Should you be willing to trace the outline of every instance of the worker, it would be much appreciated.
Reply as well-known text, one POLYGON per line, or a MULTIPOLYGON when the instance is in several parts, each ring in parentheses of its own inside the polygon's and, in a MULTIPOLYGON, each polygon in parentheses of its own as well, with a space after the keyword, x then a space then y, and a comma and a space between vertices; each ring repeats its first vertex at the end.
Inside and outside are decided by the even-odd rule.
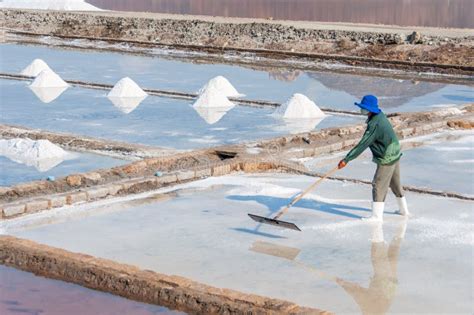
POLYGON ((339 162, 338 167, 340 169, 344 168, 348 163, 356 158, 369 147, 373 155, 373 161, 378 165, 372 183, 372 215, 366 218, 362 220, 381 222, 383 221, 384 204, 389 186, 397 198, 398 208, 397 213, 407 217, 410 215, 408 210, 407 203, 400 181, 400 159, 402 155, 399 142, 391 124, 384 113, 379 109, 378 100, 374 95, 365 95, 360 103, 353 103, 359 107, 361 112, 368 117, 366 130, 360 142, 339 162))

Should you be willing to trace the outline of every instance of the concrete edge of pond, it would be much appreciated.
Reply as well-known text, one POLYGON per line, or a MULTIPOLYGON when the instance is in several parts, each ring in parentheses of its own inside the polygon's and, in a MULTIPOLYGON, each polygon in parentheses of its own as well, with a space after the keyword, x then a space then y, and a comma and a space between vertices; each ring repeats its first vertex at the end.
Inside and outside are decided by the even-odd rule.
POLYGON ((321 310, 303 307, 287 301, 239 292, 234 290, 213 287, 187 279, 183 277, 160 274, 149 270, 142 270, 136 267, 79 253, 75 253, 41 244, 31 241, 10 236, 0 236, 0 264, 26 271, 41 276, 77 284, 92 289, 106 292, 137 301, 158 305, 195 314, 289 314, 331 314, 321 310))

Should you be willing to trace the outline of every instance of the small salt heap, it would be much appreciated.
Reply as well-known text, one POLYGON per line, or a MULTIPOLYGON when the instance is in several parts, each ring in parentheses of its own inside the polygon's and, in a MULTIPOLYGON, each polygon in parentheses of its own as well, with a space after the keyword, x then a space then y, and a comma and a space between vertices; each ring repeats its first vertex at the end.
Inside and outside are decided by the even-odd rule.
POLYGON ((304 95, 296 93, 290 99, 274 111, 273 115, 284 120, 285 128, 283 128, 293 134, 308 132, 312 131, 326 116, 317 105, 304 95))
POLYGON ((230 110, 235 106, 220 90, 213 86, 209 86, 204 90, 196 101, 193 105, 193 107, 200 116, 209 124, 213 124, 217 122, 230 110))
POLYGON ((293 95, 290 99, 274 111, 273 115, 278 116, 282 118, 288 119, 303 118, 301 119, 318 118, 322 118, 326 116, 316 104, 304 95, 298 93, 293 95))
POLYGON ((58 88, 67 87, 68 85, 61 77, 51 70, 47 69, 42 71, 39 74, 35 79, 30 85, 30 87, 35 88, 58 88))
POLYGON ((127 114, 133 111, 148 95, 148 94, 141 89, 133 80, 128 77, 125 77, 116 83, 112 90, 111 90, 107 96, 114 105, 116 107, 124 113, 127 114))
POLYGON ((125 77, 118 81, 113 88, 108 94, 107 96, 110 97, 146 97, 148 94, 141 89, 133 80, 128 77, 125 77))
POLYGON ((30 9, 53 10, 78 11, 97 11, 102 10, 90 4, 83 0, 2 0, 0 3, 0 8, 7 8, 30 9))
POLYGON ((211 88, 215 89, 221 92, 224 96, 229 97, 240 97, 245 96, 244 94, 240 94, 234 87, 225 77, 221 76, 217 76, 209 81, 208 82, 204 87, 199 90, 198 94, 201 94, 208 89, 211 88))
POLYGON ((50 67, 41 59, 36 59, 28 65, 21 73, 21 75, 36 77, 44 70, 50 70, 52 71, 50 67))
POLYGON ((8 140, 0 139, 0 156, 4 156, 13 161, 19 163, 34 167, 41 172, 49 170, 62 162, 68 157, 68 153, 58 146, 47 140, 40 140, 22 139, 18 138, 8 140))

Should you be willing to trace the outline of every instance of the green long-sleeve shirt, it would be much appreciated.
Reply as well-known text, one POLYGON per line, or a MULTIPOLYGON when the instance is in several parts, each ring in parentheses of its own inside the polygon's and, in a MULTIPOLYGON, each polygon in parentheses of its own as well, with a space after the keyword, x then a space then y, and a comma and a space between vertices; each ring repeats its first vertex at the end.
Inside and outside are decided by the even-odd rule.
POLYGON ((373 161, 378 164, 387 165, 392 164, 400 159, 401 155, 402 155, 398 139, 389 121, 383 112, 378 113, 380 114, 372 115, 367 121, 367 128, 360 142, 348 153, 344 159, 346 163, 356 158, 369 147, 373 155, 373 161))

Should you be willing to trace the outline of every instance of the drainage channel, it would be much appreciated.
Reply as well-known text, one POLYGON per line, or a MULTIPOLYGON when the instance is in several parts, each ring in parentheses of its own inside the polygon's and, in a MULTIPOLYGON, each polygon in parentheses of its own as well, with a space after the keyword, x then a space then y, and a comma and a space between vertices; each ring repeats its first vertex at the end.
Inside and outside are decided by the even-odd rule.
MULTIPOLYGON (((199 94, 175 91, 143 88, 144 91, 151 95, 170 98, 190 100, 197 98, 199 94)), ((229 100, 243 106, 258 107, 268 107, 275 108, 281 106, 280 103, 263 100, 248 100, 230 97, 229 100)), ((80 87, 92 89, 105 90, 109 90, 113 88, 113 85, 100 83, 79 81, 80 80, 64 80, 69 84, 80 87)), ((357 112, 333 109, 329 108, 319 108, 324 112, 334 114, 357 116, 363 116, 363 114, 357 112)), ((32 80, 35 78, 18 74, 6 73, 0 73, 0 79, 19 80, 32 80)))

